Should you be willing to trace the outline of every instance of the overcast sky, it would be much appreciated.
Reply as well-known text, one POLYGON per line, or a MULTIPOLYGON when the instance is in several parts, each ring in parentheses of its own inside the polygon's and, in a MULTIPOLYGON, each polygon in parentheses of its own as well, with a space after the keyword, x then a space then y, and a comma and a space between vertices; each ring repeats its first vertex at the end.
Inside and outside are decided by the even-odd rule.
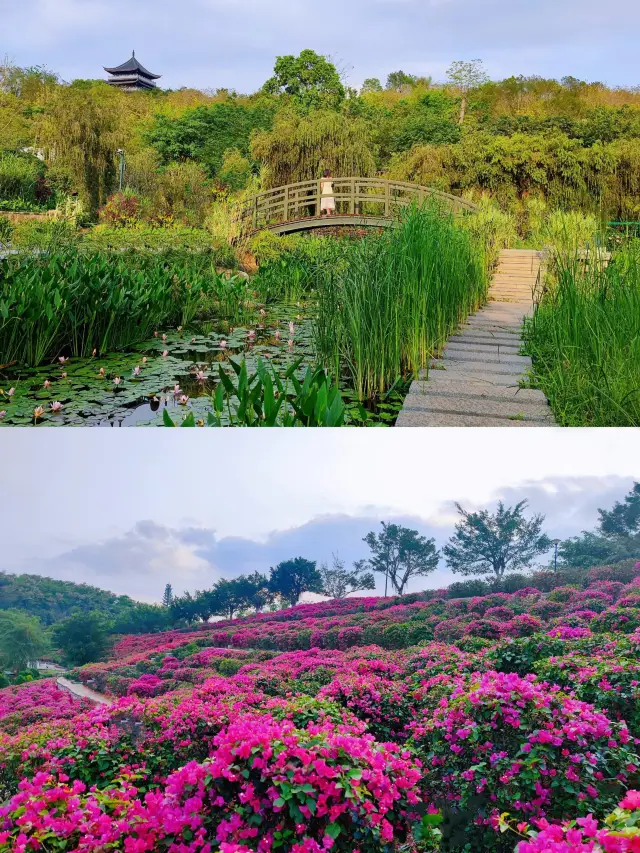
MULTIPOLYGON (((362 538, 382 520, 393 520, 414 527, 443 545, 451 534, 456 517, 455 500, 467 508, 491 506, 500 498, 511 504, 527 497, 533 510, 547 514, 547 533, 563 538, 596 525, 598 509, 623 498, 640 475, 640 430, 225 430, 177 431, 147 430, 110 431, 68 430, 3 430, 0 469, 0 570, 40 574, 93 584, 148 601, 158 600, 167 581, 178 591, 208 587, 221 577, 267 568, 296 555, 323 562, 336 551, 349 563, 368 554, 362 538)), ((444 566, 417 587, 438 587, 454 580, 444 566)))
POLYGON ((132 49, 150 71, 163 75, 159 85, 166 87, 233 88, 242 92, 255 91, 270 76, 275 56, 310 48, 334 58, 339 66, 345 68, 351 85, 359 86, 366 77, 386 78, 388 72, 397 69, 442 80, 451 60, 482 58, 493 79, 520 74, 560 77, 567 75, 619 85, 640 84, 637 59, 640 4, 637 0, 617 0, 612 6, 599 0, 349 0, 181 0, 4 0, 0 0, 0 51, 22 66, 44 64, 66 79, 102 77, 102 65, 118 65, 129 57, 132 49))

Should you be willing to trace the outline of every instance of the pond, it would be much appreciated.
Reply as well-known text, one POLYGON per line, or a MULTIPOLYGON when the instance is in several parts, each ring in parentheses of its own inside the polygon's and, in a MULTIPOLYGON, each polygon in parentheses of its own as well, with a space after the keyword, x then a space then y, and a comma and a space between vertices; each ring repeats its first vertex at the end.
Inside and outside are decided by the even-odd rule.
MULTIPOLYGON (((175 423, 179 423, 187 412, 193 412, 196 421, 203 420, 212 409, 211 396, 217 384, 220 364, 231 376, 230 358, 240 361, 245 358, 250 373, 260 358, 282 375, 296 360, 303 359, 298 372, 303 376, 307 366, 316 364, 312 341, 312 312, 310 306, 300 303, 256 307, 248 325, 232 327, 227 321, 205 321, 194 323, 190 329, 160 329, 154 337, 125 351, 86 359, 73 358, 32 369, 6 368, 0 371, 0 411, 5 410, 0 426, 35 426, 39 427, 74 426, 110 427, 162 426, 164 409, 168 410, 175 423), (43 414, 33 416, 38 406, 43 414)), ((407 383, 399 384, 384 402, 366 412, 365 419, 345 376, 339 385, 352 423, 359 425, 393 425, 408 390, 407 383)))

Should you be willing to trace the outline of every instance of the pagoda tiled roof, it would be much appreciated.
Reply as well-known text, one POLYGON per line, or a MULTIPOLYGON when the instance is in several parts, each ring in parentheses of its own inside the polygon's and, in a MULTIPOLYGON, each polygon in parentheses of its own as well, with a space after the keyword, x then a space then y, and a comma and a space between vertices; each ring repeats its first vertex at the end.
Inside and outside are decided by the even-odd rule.
POLYGON ((104 70, 110 74, 116 75, 119 74, 126 74, 137 73, 150 79, 158 79, 163 75, 157 75, 152 73, 139 63, 135 56, 135 52, 133 52, 132 57, 121 65, 111 68, 105 67, 104 70))

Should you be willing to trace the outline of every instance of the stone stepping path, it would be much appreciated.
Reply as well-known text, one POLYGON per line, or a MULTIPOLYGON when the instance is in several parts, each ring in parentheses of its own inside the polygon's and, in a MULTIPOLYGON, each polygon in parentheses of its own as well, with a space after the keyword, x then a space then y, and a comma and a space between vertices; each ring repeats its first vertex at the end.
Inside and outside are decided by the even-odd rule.
POLYGON ((533 310, 533 295, 542 261, 542 253, 528 250, 503 250, 500 255, 498 267, 489 289, 489 302, 485 307, 467 319, 466 323, 449 338, 441 357, 432 362, 427 379, 424 375, 413 382, 396 423, 398 427, 550 427, 555 423, 545 395, 539 390, 519 388, 520 382, 531 366, 531 358, 520 355, 522 343, 521 332, 523 321, 533 310))

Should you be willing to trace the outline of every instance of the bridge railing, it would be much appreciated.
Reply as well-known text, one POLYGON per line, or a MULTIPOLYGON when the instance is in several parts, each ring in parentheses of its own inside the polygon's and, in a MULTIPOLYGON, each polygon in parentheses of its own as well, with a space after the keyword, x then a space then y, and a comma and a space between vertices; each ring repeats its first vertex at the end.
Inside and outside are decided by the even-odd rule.
MULTIPOLYGON (((355 217, 393 219, 402 208, 414 202, 420 204, 431 197, 455 212, 477 210, 476 205, 464 199, 444 192, 410 183, 373 178, 346 177, 329 179, 333 185, 332 196, 335 200, 335 214, 340 215, 350 215, 355 217)), ((240 212, 241 223, 244 231, 256 231, 290 222, 321 216, 322 184, 327 178, 287 185, 263 192, 255 196, 243 205, 240 212)))

